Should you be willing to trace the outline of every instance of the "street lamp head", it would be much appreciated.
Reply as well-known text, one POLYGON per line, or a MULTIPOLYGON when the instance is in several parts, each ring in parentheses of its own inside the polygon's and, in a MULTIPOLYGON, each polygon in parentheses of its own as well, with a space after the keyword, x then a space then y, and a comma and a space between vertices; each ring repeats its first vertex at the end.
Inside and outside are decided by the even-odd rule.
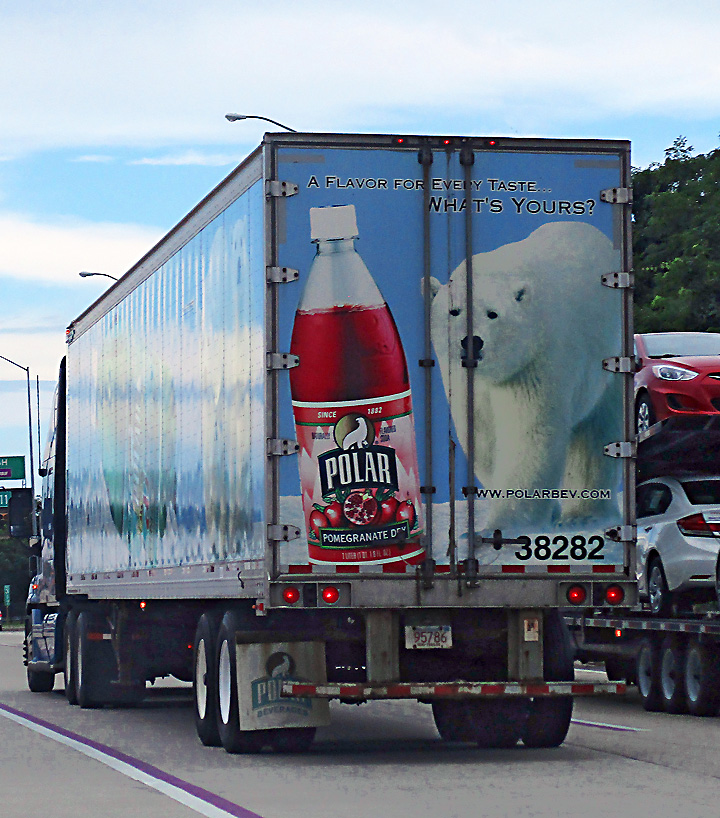
POLYGON ((118 278, 109 274, 97 272, 82 271, 78 273, 80 277, 103 276, 108 277, 115 281, 119 280, 118 278))
POLYGON ((246 115, 231 113, 225 115, 225 117, 229 122, 233 122, 241 120, 256 119, 268 122, 293 133, 297 133, 297 131, 277 121, 261 115, 246 115))

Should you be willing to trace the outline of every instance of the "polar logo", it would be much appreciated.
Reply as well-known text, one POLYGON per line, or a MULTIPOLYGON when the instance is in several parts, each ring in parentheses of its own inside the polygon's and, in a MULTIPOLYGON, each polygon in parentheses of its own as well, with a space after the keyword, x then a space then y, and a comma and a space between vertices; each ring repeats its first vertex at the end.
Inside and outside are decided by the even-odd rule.
MULTIPOLYGON (((459 443, 468 452, 467 399, 468 359, 474 360, 473 373, 475 473, 483 487, 501 489, 582 489, 613 486, 617 470, 611 458, 603 456, 603 446, 621 434, 620 377, 602 370, 601 359, 619 355, 621 340, 618 294, 601 284, 601 275, 619 269, 619 253, 603 233, 586 223, 555 222, 543 225, 521 241, 473 255, 473 302, 472 331, 468 333, 466 262, 455 268, 446 284, 430 279, 432 338, 459 443)), ((491 500, 487 529, 558 525, 565 527, 616 518, 618 507, 613 500, 573 500, 560 506, 558 502, 527 502, 512 496, 491 500)))
POLYGON ((363 415, 356 413, 351 413, 342 417, 335 426, 334 435, 337 446, 345 451, 356 449, 360 449, 368 447, 374 441, 375 435, 373 424, 363 415))

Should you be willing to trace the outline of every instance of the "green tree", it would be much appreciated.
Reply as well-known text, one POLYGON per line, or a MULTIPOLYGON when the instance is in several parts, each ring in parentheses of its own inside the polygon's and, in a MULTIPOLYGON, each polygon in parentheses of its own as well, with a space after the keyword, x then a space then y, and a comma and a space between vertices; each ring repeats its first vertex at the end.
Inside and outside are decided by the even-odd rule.
MULTIPOLYGON (((0 528, 0 586, 11 585, 11 599, 10 614, 17 619, 23 616, 28 591, 29 577, 29 557, 30 553, 27 540, 22 540, 11 538, 0 528)), ((3 605, 2 587, 0 587, 0 605, 3 605)))
POLYGON ((685 137, 679 136, 665 152, 665 162, 633 172, 633 232, 635 283, 635 311, 636 331, 720 331, 720 148, 705 154, 695 156, 685 137))

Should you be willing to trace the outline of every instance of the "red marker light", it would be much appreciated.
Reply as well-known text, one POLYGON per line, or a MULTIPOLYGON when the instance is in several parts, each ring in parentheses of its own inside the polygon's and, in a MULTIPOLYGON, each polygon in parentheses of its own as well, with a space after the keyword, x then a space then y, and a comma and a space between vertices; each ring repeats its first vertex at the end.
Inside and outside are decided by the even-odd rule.
POLYGON ((147 606, 147 605, 146 601, 142 600, 144 601, 140 601, 139 606, 141 610, 145 610, 147 606))
POLYGON ((447 145, 451 144, 451 140, 446 138, 446 139, 443 140, 443 144, 446 145, 447 145))
POLYGON ((587 593, 584 587, 580 585, 576 585, 569 588, 566 595, 569 602, 574 605, 579 605, 585 602, 587 595, 587 593))
POLYGON ((333 604, 337 602, 339 598, 340 594, 337 588, 333 586, 326 586, 322 591, 322 598, 325 603, 329 604, 333 604))
POLYGON ((403 144, 405 140, 401 137, 399 137, 396 139, 396 143, 399 144, 403 144))
POLYGON ((624 599, 625 594, 621 586, 615 585, 610 585, 605 592, 605 598, 608 603, 612 605, 620 604, 624 599))
POLYGON ((615 631, 615 635, 617 638, 621 638, 622 636, 622 630, 620 629, 616 629, 615 631))
POLYGON ((300 598, 300 592, 298 588, 293 586, 288 586, 283 590, 282 594, 284 601, 288 604, 292 605, 298 602, 300 598))

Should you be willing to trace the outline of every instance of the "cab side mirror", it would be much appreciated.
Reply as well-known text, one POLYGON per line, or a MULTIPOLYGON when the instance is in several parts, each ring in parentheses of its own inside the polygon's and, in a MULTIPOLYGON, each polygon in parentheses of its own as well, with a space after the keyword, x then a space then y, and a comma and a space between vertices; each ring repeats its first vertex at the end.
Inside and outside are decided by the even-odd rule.
POLYGON ((31 488, 24 489, 13 489, 12 494, 9 500, 8 513, 9 532, 11 537, 22 539, 29 538, 34 536, 33 514, 34 514, 34 503, 31 488))

